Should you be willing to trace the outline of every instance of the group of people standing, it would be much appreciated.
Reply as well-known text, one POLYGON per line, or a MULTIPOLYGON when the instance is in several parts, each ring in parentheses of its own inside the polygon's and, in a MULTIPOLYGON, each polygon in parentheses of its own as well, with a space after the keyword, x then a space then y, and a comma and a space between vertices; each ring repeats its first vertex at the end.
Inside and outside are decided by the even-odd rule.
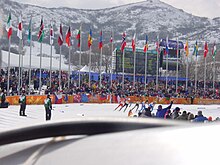
MULTIPOLYGON (((21 96, 19 98, 20 109, 19 114, 21 116, 27 116, 25 112, 27 103, 25 91, 23 89, 21 96)), ((46 120, 51 120, 51 114, 52 106, 52 102, 50 96, 50 94, 48 94, 46 99, 44 100, 44 104, 46 115, 46 120)))

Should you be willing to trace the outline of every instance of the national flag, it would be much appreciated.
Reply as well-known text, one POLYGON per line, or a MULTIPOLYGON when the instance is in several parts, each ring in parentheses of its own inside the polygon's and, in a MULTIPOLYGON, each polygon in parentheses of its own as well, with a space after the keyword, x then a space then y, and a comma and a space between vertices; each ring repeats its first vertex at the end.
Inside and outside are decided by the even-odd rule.
POLYGON ((68 47, 72 46, 71 45, 71 38, 72 34, 71 36, 71 30, 70 25, 66 34, 66 42, 68 47))
POLYGON ((58 42, 59 46, 62 46, 63 42, 63 35, 62 28, 62 24, 60 24, 60 29, 59 33, 58 42))
POLYGON ((111 44, 113 41, 113 36, 111 31, 110 42, 111 44))
POLYGON ((81 39, 81 29, 80 31, 81 27, 78 31, 76 38, 78 41, 78 45, 76 46, 80 47, 81 39))
POLYGON ((136 44, 136 33, 135 33, 132 40, 132 48, 133 52, 135 52, 136 44))
POLYGON ((148 50, 148 36, 146 34, 146 39, 144 49, 145 54, 148 50))
POLYGON ((205 42, 204 49, 204 57, 205 59, 208 53, 208 44, 209 43, 205 42))
POLYGON ((100 33, 99 44, 99 49, 102 49, 103 45, 103 40, 102 29, 100 33))
POLYGON ((30 44, 32 33, 32 16, 29 22, 28 31, 28 41, 30 44))
POLYGON ((39 30, 38 37, 38 41, 41 43, 43 41, 44 33, 44 29, 43 18, 41 18, 40 29, 39 30))
POLYGON ((50 34, 50 45, 53 45, 54 41, 54 34, 53 25, 51 21, 50 34))
POLYGON ((8 34, 8 40, 10 38, 12 34, 12 30, 11 19, 11 13, 9 13, 8 20, 7 21, 6 30, 8 34))
POLYGON ((166 41, 165 54, 163 55, 168 55, 169 53, 169 43, 168 36, 166 37, 166 41))
POLYGON ((215 41, 212 49, 212 55, 213 59, 214 59, 217 53, 217 49, 215 41))
POLYGON ((22 40, 22 18, 20 14, 19 18, 19 22, 18 26, 17 35, 20 40, 22 40))
POLYGON ((198 55, 198 45, 197 40, 194 47, 194 50, 193 55, 199 56, 198 55))
POLYGON ((88 36, 88 47, 90 48, 92 44, 92 40, 93 42, 92 37, 92 30, 90 29, 88 36))
POLYGON ((121 51, 123 52, 126 46, 126 36, 125 32, 123 32, 121 46, 121 51))
POLYGON ((55 104, 62 104, 62 100, 63 96, 62 98, 62 93, 55 93, 55 104))
POLYGON ((185 49, 186 57, 190 56, 189 55, 189 48, 188 41, 187 39, 184 49, 185 49))

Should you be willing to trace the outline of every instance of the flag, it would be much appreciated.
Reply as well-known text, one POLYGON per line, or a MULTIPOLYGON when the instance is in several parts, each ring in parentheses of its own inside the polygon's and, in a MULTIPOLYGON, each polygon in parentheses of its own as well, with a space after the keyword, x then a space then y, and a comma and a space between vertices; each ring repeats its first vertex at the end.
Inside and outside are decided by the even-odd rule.
POLYGON ((70 25, 66 34, 66 42, 68 47, 72 46, 71 45, 71 30, 70 25))
POLYGON ((184 49, 185 49, 186 57, 190 56, 189 55, 189 48, 188 41, 187 39, 184 49))
POLYGON ((62 28, 62 24, 60 24, 60 29, 59 33, 58 42, 59 46, 62 46, 63 42, 63 35, 62 28))
POLYGON ((165 51, 164 55, 168 55, 169 53, 169 44, 168 35, 166 38, 166 44, 165 51))
POLYGON ((217 49, 215 41, 212 49, 212 55, 213 59, 214 59, 217 53, 217 49))
POLYGON ((55 93, 57 92, 54 93, 55 97, 55 104, 62 104, 62 93, 55 93))
POLYGON ((78 41, 78 45, 76 46, 80 47, 80 46, 81 40, 80 42, 81 38, 81 29, 80 31, 81 27, 78 31, 76 38, 78 41))
POLYGON ((194 50, 193 55, 199 56, 198 55, 198 45, 197 40, 194 47, 194 50))
POLYGON ((123 32, 121 46, 121 51, 123 52, 126 46, 126 36, 125 32, 123 32))
POLYGON ((92 44, 92 30, 90 28, 90 31, 88 35, 88 47, 90 48, 92 44))
POLYGON ((44 33, 44 29, 43 18, 41 18, 40 29, 39 30, 38 37, 38 41, 41 43, 43 41, 44 33))
POLYGON ((29 22, 28 31, 28 41, 30 44, 32 33, 32 16, 29 22))
POLYGON ((148 50, 148 36, 146 34, 146 39, 144 49, 145 54, 148 50))
POLYGON ((54 34, 53 25, 51 21, 50 34, 50 45, 53 45, 54 39, 54 34))
POLYGON ((204 57, 205 59, 208 53, 208 44, 209 43, 205 42, 204 49, 204 57))
POLYGON ((11 37, 12 33, 11 19, 11 13, 9 13, 8 20, 7 21, 6 30, 8 34, 8 39, 11 37))
POLYGON ((111 44, 113 41, 113 36, 111 31, 110 42, 111 44))
POLYGON ((17 34, 18 37, 21 41, 22 39, 22 19, 20 14, 18 27, 17 34))
POLYGON ((133 52, 135 52, 136 44, 136 33, 135 33, 132 40, 132 48, 133 52))
POLYGON ((103 40, 102 31, 102 29, 100 33, 99 44, 99 49, 102 49, 103 45, 103 40))

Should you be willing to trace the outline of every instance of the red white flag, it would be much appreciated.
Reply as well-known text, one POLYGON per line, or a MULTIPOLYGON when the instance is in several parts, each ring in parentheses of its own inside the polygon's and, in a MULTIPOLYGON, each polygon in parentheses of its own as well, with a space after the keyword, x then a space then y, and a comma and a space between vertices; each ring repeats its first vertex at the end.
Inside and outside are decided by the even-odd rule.
POLYGON ((122 53, 124 51, 126 44, 126 35, 124 31, 122 37, 121 49, 122 53))
POLYGON ((20 40, 22 40, 22 18, 20 14, 19 18, 19 22, 18 26, 17 35, 20 40))
POLYGON ((60 24, 60 30, 59 34, 58 41, 59 46, 62 46, 63 42, 63 35, 62 28, 62 24, 60 24))
POLYGON ((205 59, 208 53, 208 44, 209 43, 205 42, 204 51, 204 57, 205 59))
POLYGON ((136 44, 136 33, 135 33, 132 40, 132 48, 133 52, 135 52, 136 44))
POLYGON ((71 30, 70 25, 66 34, 66 42, 68 47, 72 46, 71 45, 71 30))
POLYGON ((52 23, 51 22, 50 33, 50 45, 53 45, 54 37, 54 32, 52 23))

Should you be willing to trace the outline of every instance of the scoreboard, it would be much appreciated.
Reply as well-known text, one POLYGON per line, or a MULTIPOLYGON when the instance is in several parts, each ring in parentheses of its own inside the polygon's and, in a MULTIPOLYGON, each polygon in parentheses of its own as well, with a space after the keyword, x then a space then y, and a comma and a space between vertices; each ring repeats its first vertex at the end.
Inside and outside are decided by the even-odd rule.
MULTIPOLYGON (((131 48, 125 48, 125 52, 124 67, 125 73, 129 74, 133 74, 134 70, 134 54, 131 48)), ((157 55, 157 54, 156 50, 152 50, 147 52, 147 74, 150 75, 156 75, 157 55)), ((136 71, 136 74, 145 74, 145 60, 146 54, 143 50, 139 49, 136 49, 136 63, 135 67, 136 71)), ((115 72, 117 73, 121 73, 123 70, 123 54, 120 49, 118 49, 116 50, 115 68, 115 72)))

